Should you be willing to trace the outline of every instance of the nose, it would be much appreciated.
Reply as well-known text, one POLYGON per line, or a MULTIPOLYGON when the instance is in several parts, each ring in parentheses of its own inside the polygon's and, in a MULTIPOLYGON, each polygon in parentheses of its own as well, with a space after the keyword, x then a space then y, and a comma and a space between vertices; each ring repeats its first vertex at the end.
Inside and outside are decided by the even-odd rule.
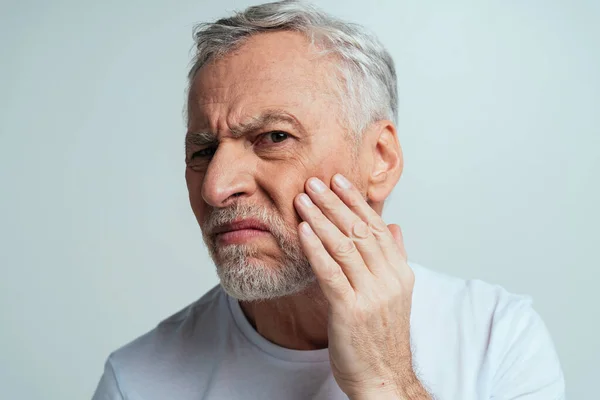
POLYGON ((211 160, 205 174, 201 190, 204 201, 209 205, 216 208, 226 207, 240 197, 251 196, 256 190, 256 183, 254 177, 255 161, 252 160, 252 156, 246 152, 241 144, 232 142, 222 142, 218 147, 211 160))

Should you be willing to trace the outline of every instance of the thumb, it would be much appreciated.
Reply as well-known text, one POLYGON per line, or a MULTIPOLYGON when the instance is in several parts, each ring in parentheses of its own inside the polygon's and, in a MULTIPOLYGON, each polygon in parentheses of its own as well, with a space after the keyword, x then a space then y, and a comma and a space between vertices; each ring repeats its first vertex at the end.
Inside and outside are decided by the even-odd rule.
POLYGON ((404 243, 402 232, 400 226, 396 224, 390 224, 388 225, 387 226, 395 240, 401 253, 405 260, 407 260, 407 255, 404 243))

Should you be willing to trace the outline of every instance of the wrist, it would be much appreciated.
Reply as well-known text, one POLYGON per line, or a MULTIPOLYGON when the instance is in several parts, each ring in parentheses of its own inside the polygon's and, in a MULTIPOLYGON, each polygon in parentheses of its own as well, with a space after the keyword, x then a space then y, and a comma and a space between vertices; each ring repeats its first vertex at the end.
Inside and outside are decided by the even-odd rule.
POLYGON ((382 381, 378 384, 356 390, 351 394, 347 394, 350 400, 431 400, 431 397, 413 372, 405 375, 392 384, 382 381))
POLYGON ((348 396, 349 400, 404 400, 405 398, 400 396, 397 392, 393 391, 380 392, 376 392, 367 392, 354 395, 348 396))

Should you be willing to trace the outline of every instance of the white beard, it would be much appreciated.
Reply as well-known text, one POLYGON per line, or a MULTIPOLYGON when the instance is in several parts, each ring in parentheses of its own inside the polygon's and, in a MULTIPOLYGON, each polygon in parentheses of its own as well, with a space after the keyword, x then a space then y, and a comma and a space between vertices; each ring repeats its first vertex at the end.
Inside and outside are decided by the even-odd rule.
POLYGON ((267 261, 261 260, 255 249, 250 249, 244 245, 230 245, 219 250, 220 264, 215 262, 222 287, 229 295, 242 301, 266 300, 289 295, 296 293, 304 289, 316 279, 308 261, 293 260, 293 257, 284 256, 283 260, 273 265, 268 265, 267 261))
POLYGON ((281 217, 274 213, 269 213, 264 209, 236 204, 233 208, 214 210, 208 217, 203 230, 203 238, 207 246, 209 253, 215 264, 221 285, 230 296, 242 301, 266 300, 289 295, 296 293, 306 288, 316 280, 314 273, 300 245, 296 231, 289 229, 281 217), (248 244, 232 244, 220 247, 215 243, 214 236, 205 235, 204 231, 211 232, 215 226, 230 222, 236 219, 254 217, 269 227, 281 250, 281 258, 275 260, 260 252, 256 245, 248 244))

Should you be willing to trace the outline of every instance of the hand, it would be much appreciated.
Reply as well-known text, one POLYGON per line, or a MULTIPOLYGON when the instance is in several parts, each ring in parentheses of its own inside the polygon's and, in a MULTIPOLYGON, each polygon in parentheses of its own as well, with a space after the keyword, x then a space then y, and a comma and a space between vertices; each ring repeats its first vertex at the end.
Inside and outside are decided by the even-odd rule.
POLYGON ((412 269, 408 266, 400 228, 396 225, 387 225, 369 205, 358 190, 344 177, 338 174, 332 180, 331 190, 317 178, 307 180, 306 192, 298 195, 295 200, 296 209, 303 220, 299 225, 299 234, 301 245, 316 275, 319 284, 329 303, 328 334, 331 366, 336 381, 340 387, 350 398, 363 399, 373 397, 379 399, 386 397, 399 399, 430 398, 414 376, 410 346, 410 316, 414 275, 412 269))

